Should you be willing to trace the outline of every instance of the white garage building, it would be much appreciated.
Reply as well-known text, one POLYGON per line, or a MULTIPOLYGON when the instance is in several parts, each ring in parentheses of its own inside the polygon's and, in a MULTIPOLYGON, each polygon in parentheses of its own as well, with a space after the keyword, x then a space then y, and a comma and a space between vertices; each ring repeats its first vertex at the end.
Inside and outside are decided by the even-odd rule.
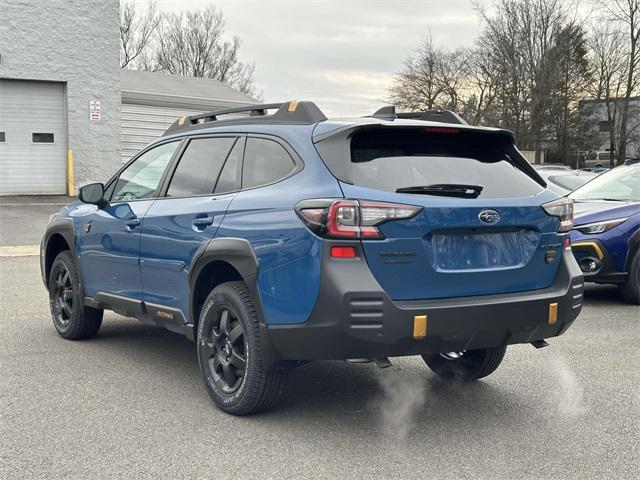
POLYGON ((213 80, 188 78, 148 72, 120 71, 119 66, 119 0, 88 0, 83 2, 22 0, 18 2, 4 2, 0 8, 0 195, 53 194, 74 193, 80 185, 91 181, 107 179, 121 163, 158 135, 180 115, 227 107, 254 104, 255 100, 213 80))
POLYGON ((121 70, 122 105, 121 112, 122 160, 127 160, 149 142, 160 135, 180 116, 201 113, 218 109, 255 104, 256 100, 235 90, 219 81, 209 79, 178 76, 152 72, 121 70))

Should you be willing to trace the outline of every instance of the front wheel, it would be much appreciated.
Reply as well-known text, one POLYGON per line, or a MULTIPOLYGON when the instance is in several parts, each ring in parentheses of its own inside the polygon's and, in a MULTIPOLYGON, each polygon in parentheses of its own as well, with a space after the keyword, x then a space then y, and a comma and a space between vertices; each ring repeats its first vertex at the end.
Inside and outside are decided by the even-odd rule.
POLYGON ((199 320, 197 339, 197 351, 200 370, 206 390, 218 407, 228 413, 236 415, 246 415, 261 412, 272 408, 280 398, 286 378, 286 370, 270 368, 267 364, 267 339, 260 327, 258 317, 246 286, 243 282, 229 282, 216 286, 205 300, 199 320))
POLYGON ((631 261, 627 280, 625 284, 621 286, 622 297, 627 301, 634 304, 640 304, 640 248, 635 253, 631 261))
POLYGON ((430 369, 443 380, 448 381, 473 381, 488 376, 496 370, 502 361, 506 351, 506 346, 497 347, 475 350, 427 355, 423 355, 422 358, 430 369))
POLYGON ((69 251, 62 251, 55 259, 52 265, 48 282, 49 297, 51 314, 55 328, 62 337, 73 340, 92 338, 97 334, 102 322, 103 310, 91 308, 84 305, 79 274, 73 257, 69 251))

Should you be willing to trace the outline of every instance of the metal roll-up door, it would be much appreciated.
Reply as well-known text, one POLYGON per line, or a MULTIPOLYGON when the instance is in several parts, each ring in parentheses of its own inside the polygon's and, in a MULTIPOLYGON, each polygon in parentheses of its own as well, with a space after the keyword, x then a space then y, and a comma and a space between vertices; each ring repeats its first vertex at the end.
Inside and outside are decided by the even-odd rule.
POLYGON ((191 110, 180 108, 133 104, 122 103, 121 109, 122 159, 124 163, 128 160, 153 140, 161 136, 172 123, 181 116, 201 113, 205 110, 191 110))
POLYGON ((66 156, 67 144, 64 87, 62 83, 0 79, 0 195, 31 194, 66 194, 66 156))

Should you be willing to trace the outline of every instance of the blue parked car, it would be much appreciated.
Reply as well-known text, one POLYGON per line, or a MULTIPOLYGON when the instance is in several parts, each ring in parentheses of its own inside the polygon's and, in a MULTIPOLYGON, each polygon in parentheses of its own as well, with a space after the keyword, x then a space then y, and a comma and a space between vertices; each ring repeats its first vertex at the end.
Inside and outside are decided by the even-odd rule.
POLYGON ((611 283, 619 285, 625 299, 636 304, 640 303, 640 164, 632 164, 618 167, 601 175, 569 195, 575 202, 575 226, 571 233, 573 251, 585 276, 586 281, 601 283, 611 283))
POLYGON ((221 409, 239 416, 268 409, 278 401, 288 369, 315 359, 375 359, 379 366, 389 366, 388 356, 421 355, 429 368, 446 380, 473 380, 489 375, 500 365, 508 345, 522 343, 545 346, 544 339, 564 333, 582 310, 583 275, 569 248, 573 201, 554 194, 515 147, 512 133, 496 129, 471 127, 452 112, 397 113, 389 106, 366 118, 328 120, 312 102, 291 102, 227 110, 180 118, 162 136, 138 154, 105 183, 85 185, 80 191, 80 202, 69 205, 53 216, 42 241, 41 266, 56 330, 67 339, 89 338, 97 334, 105 308, 187 335, 196 342, 199 365, 206 391, 221 409))

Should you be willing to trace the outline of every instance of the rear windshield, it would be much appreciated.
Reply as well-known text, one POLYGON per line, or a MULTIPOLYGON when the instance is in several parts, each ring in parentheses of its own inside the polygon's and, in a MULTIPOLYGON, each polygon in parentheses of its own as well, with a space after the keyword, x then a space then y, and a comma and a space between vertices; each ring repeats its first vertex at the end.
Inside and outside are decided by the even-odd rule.
POLYGON ((479 198, 489 198, 533 196, 545 188, 518 166, 519 162, 525 162, 507 135, 490 132, 460 130, 453 128, 442 129, 430 128, 377 128, 358 131, 351 138, 347 169, 337 169, 337 177, 352 184, 393 192, 398 189, 446 184, 461 185, 470 185, 482 187, 479 198))

